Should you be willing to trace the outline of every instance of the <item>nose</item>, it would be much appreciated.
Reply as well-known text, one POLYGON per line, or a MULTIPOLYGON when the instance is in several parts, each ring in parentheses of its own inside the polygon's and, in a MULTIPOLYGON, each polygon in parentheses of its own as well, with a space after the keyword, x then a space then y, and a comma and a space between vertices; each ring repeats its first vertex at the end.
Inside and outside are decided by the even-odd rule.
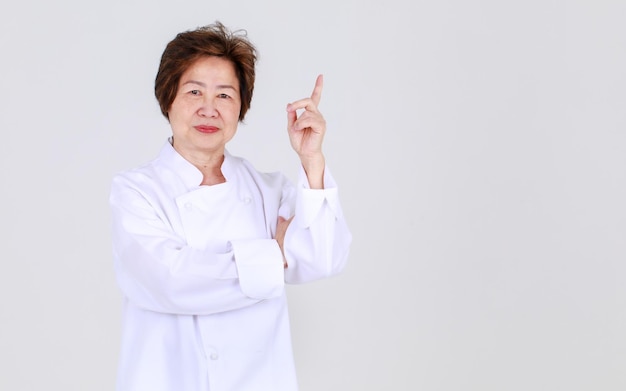
POLYGON ((216 106, 214 100, 209 97, 207 97, 202 101, 201 105, 198 110, 198 114, 202 117, 217 117, 218 115, 217 107, 216 106))

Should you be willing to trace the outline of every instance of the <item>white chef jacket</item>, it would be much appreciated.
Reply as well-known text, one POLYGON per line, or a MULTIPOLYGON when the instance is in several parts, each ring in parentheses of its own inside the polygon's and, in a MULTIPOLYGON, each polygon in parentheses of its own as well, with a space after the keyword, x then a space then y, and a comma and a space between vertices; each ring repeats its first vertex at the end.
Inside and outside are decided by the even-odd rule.
POLYGON ((296 188, 280 173, 258 173, 248 161, 231 155, 226 150, 222 170, 227 182, 211 186, 199 186, 203 175, 167 142, 156 159, 141 167, 117 174, 113 179, 110 197, 114 262, 117 281, 124 296, 122 337, 117 386, 117 391, 297 391, 284 284, 309 282, 339 273, 346 263, 352 238, 343 216, 335 183, 327 167, 324 176, 325 190, 310 189, 303 169, 296 188), (296 214, 285 235, 284 246, 288 269, 283 268, 283 256, 274 237, 278 216, 289 217, 296 214))

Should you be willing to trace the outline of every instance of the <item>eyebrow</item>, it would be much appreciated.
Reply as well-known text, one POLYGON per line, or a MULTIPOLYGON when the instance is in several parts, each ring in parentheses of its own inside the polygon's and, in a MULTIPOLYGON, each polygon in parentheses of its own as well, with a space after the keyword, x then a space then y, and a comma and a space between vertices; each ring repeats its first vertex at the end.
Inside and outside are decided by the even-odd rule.
MULTIPOLYGON (((189 84, 193 84, 198 85, 204 88, 207 88, 207 84, 200 81, 194 80, 188 80, 182 84, 183 86, 189 84)), ((221 84, 216 86, 217 89, 231 89, 235 91, 237 91, 237 90, 234 86, 226 84, 221 84)))

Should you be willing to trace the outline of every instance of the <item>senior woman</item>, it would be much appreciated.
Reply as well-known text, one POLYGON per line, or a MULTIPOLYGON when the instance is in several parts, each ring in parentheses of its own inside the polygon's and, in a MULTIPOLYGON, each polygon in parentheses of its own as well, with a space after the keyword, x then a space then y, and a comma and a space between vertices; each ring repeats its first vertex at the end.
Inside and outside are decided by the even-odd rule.
POLYGON ((327 126, 318 108, 324 82, 319 75, 311 96, 287 105, 287 127, 291 145, 300 158, 301 166, 297 187, 281 173, 261 173, 248 161, 230 154, 226 147, 250 107, 255 79, 256 50, 243 31, 232 31, 217 23, 178 34, 164 49, 155 82, 155 94, 163 114, 170 122, 172 133, 155 159, 144 165, 118 174, 113 178, 110 198, 114 263, 118 284, 124 296, 123 328, 117 386, 118 391, 196 391, 217 390, 240 391, 295 391, 297 386, 284 284, 309 282, 337 274, 343 269, 348 257, 351 235, 343 216, 335 182, 325 162, 321 145, 327 126))

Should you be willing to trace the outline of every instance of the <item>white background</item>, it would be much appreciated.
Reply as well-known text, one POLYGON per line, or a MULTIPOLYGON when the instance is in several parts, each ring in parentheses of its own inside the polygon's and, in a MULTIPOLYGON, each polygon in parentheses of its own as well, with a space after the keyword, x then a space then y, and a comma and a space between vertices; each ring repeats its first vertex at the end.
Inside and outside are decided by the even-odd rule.
POLYGON ((340 194, 355 239, 346 272, 327 281, 289 288, 295 351, 302 390, 422 390, 433 391, 626 390, 626 29, 626 2, 604 0, 448 1, 183 1, 113 0, 105 2, 42 1, 3 2, 0 8, 0 157, 1 161, 0 390, 113 390, 120 334, 120 297, 112 270, 109 229, 108 190, 113 174, 153 158, 170 132, 153 95, 153 83, 162 49, 176 33, 219 20, 233 28, 244 28, 261 53, 252 110, 228 149, 268 171, 281 170, 293 178, 298 163, 285 135, 285 104, 310 94, 317 74, 324 73, 326 82, 320 108, 328 120, 327 160, 340 186, 340 194))

